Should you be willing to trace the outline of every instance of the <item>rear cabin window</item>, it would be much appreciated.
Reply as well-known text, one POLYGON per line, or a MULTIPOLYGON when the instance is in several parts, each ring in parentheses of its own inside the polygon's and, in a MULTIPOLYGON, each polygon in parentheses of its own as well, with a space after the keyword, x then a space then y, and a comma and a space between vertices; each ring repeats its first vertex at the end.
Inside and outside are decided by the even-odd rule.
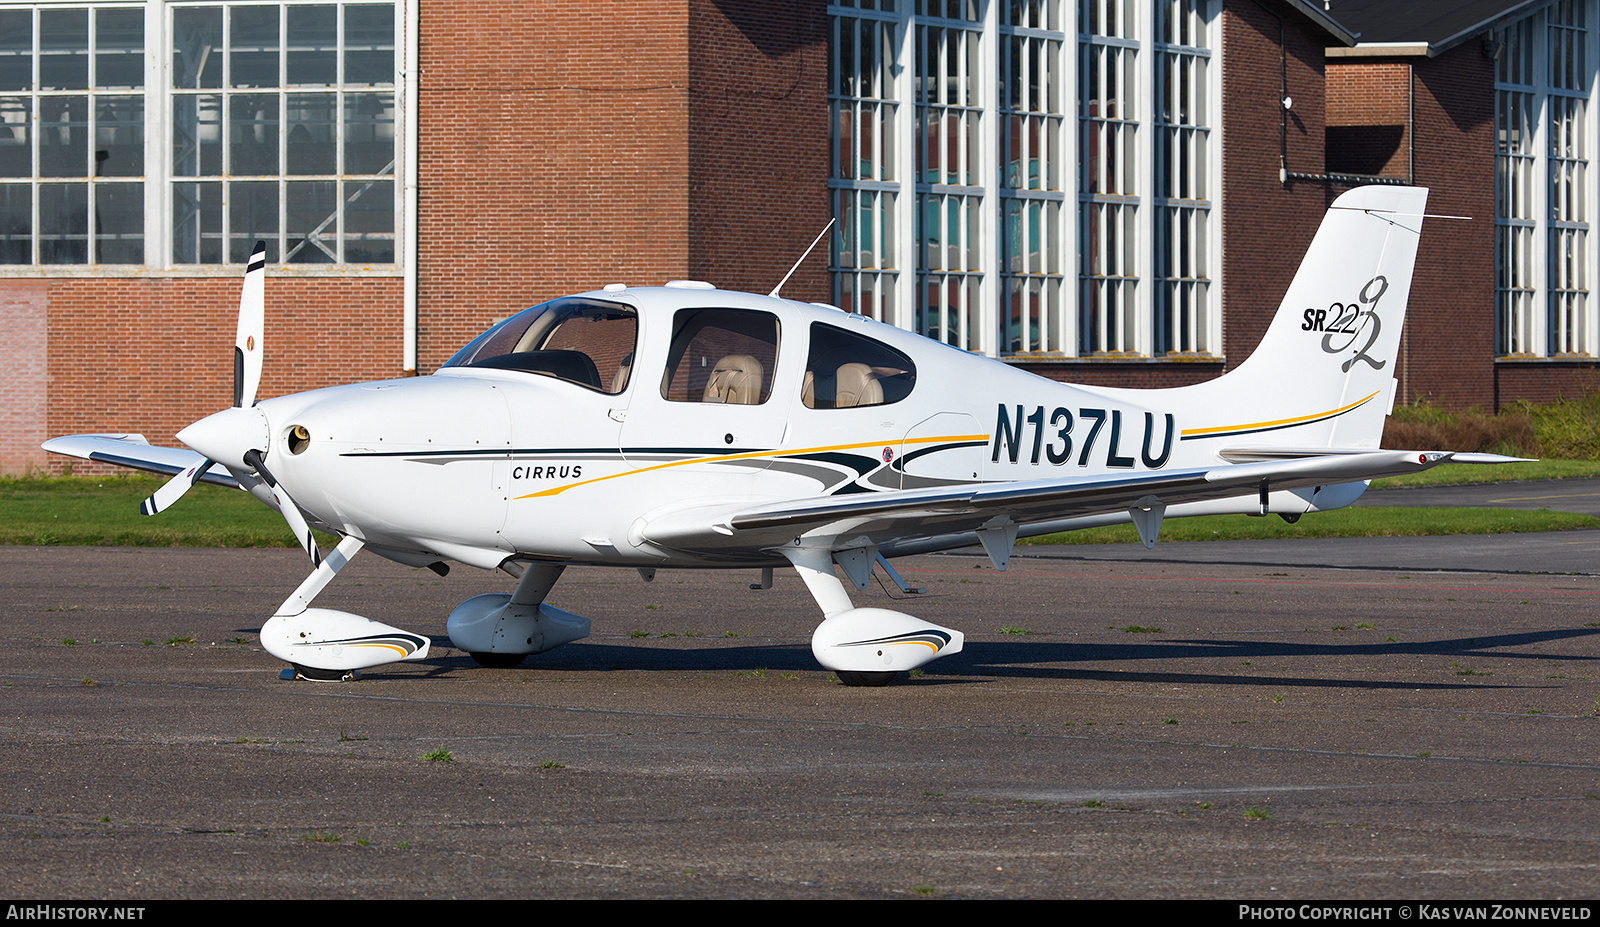
POLYGON ((762 404, 770 397, 778 346, 779 322, 771 313, 749 310, 704 308, 679 310, 674 319, 673 338, 661 386, 662 396, 669 401, 735 404, 762 404))
POLYGON ((602 393, 616 394, 625 389, 630 378, 637 335, 637 317, 634 309, 622 304, 583 298, 559 299, 527 309, 485 331, 447 361, 442 367, 472 367, 516 370, 566 380, 602 393))
POLYGON ((808 357, 802 389, 802 402, 807 408, 832 409, 882 405, 896 402, 908 396, 915 384, 915 366, 907 355, 874 339, 822 323, 813 323, 808 357))

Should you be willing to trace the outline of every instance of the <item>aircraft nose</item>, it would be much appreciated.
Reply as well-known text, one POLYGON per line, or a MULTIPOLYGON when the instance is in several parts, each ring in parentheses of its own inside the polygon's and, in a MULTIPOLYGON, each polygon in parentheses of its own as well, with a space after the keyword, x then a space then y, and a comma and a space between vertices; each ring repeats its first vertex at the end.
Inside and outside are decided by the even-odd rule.
POLYGON ((269 426, 265 413, 255 406, 245 408, 228 408, 195 422, 177 433, 177 439, 209 459, 236 469, 248 469, 243 456, 250 449, 267 450, 269 441, 269 426))

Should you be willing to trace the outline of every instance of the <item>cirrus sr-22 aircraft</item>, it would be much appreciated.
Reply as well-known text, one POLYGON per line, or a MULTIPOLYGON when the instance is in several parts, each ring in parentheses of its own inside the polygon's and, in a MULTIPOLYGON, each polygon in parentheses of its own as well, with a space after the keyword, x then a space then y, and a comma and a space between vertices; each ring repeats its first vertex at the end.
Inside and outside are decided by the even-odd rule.
POLYGON ((260 629, 261 644, 305 679, 349 679, 358 669, 428 656, 430 638, 311 602, 358 550, 443 573, 449 560, 520 576, 515 593, 478 595, 455 607, 446 624, 451 643, 483 665, 505 667, 589 634, 590 621, 544 602, 568 563, 636 568, 648 580, 658 568, 739 567, 795 569, 823 613, 811 643, 816 660, 848 685, 874 685, 963 647, 963 634, 894 610, 854 606, 834 566, 860 591, 876 567, 905 588, 886 558, 981 544, 997 569, 1005 569, 1016 538, 1130 520, 1148 548, 1165 517, 1226 513, 1299 515, 1348 506, 1373 478, 1420 471, 1442 463, 1510 460, 1496 455, 1378 449, 1395 393, 1394 365, 1427 196, 1426 189, 1375 185, 1347 191, 1332 205, 1258 349, 1240 367, 1204 384, 1142 391, 1063 384, 831 307, 677 281, 658 287, 611 286, 537 305, 490 327, 429 376, 334 387, 255 401, 262 367, 264 250, 247 267, 238 326, 234 404, 178 432, 189 450, 151 446, 138 434, 54 438, 43 446, 55 453, 175 475, 142 505, 153 516, 198 480, 242 488, 282 513, 312 561, 312 572, 260 629), (310 526, 342 538, 324 557, 310 526))

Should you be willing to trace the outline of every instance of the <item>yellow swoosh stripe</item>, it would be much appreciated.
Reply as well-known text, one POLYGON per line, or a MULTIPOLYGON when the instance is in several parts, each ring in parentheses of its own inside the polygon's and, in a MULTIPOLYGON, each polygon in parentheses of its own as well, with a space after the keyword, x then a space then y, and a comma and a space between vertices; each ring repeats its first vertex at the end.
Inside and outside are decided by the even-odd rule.
POLYGON ((1248 431, 1297 424, 1338 415, 1360 406, 1378 395, 1381 391, 1375 392, 1346 406, 1323 412, 1279 420, 1228 426, 1219 426, 1207 428, 1185 429, 1181 431, 1181 437, 1185 438, 1239 431, 1248 431))
MULTIPOLYGON (((694 458, 664 463, 568 484, 537 492, 514 497, 519 500, 554 495, 579 486, 661 469, 697 464, 725 462, 766 457, 785 457, 871 447, 894 446, 880 441, 857 443, 778 451, 771 450, 736 454, 694 458)), ((940 436, 901 440, 900 444, 926 444, 940 442, 971 441, 988 441, 990 436, 986 434, 970 435, 940 436)))

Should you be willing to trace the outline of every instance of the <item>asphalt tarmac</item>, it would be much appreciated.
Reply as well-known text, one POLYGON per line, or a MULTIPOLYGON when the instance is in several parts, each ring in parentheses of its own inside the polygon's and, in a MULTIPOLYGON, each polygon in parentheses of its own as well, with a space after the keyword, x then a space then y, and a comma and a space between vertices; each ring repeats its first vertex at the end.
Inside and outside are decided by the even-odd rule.
POLYGON ((820 616, 798 580, 780 572, 775 589, 752 591, 753 571, 666 572, 647 585, 633 572, 571 567, 550 601, 594 619, 595 634, 509 670, 481 669, 447 643, 442 618, 464 597, 512 587, 509 578, 459 566, 445 579, 361 555, 317 601, 435 636, 428 659, 382 667, 347 685, 285 682, 255 639, 262 620, 307 572, 297 551, 2 547, 0 614, 0 881, 12 899, 893 898, 1446 899, 1539 900, 1600 898, 1600 607, 1595 532, 1447 539, 1401 551, 1376 539, 1333 550, 1312 543, 1119 545, 1117 556, 1074 548, 1026 549, 1000 574, 981 555, 953 554, 897 560, 903 576, 928 591, 905 601, 876 587, 854 598, 965 630, 967 649, 885 689, 844 688, 812 662, 808 636, 820 616))

